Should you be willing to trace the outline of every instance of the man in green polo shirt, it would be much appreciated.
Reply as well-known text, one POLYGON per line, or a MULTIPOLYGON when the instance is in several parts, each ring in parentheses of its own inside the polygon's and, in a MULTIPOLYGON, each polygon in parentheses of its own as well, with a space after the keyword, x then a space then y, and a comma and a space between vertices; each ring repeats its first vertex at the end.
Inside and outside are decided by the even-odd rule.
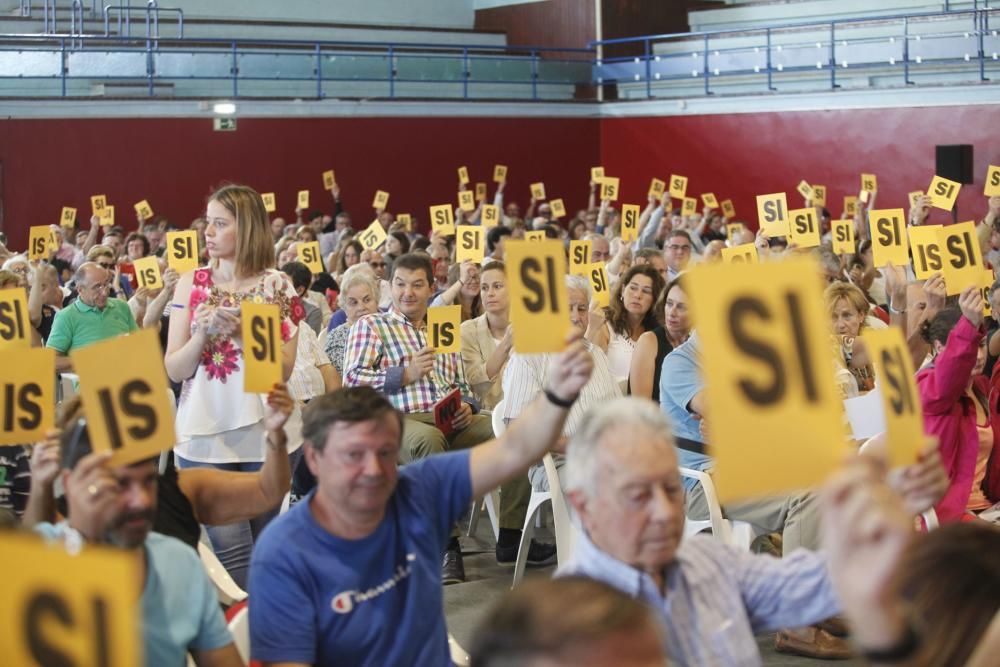
POLYGON ((74 302, 56 314, 46 346, 57 351, 56 370, 60 372, 72 372, 72 366, 68 354, 73 350, 110 338, 129 333, 138 329, 135 319, 127 303, 119 299, 109 299, 109 272, 94 262, 84 262, 75 273, 74 278, 79 296, 74 302))

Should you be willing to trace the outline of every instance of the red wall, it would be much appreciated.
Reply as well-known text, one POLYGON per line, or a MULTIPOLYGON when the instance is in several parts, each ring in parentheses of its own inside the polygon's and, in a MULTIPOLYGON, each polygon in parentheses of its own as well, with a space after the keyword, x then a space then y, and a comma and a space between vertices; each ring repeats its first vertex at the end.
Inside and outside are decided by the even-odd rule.
MULTIPOLYGON (((851 110, 605 119, 601 123, 601 153, 606 174, 621 177, 623 202, 644 203, 650 180, 654 175, 666 180, 672 172, 689 177, 688 196, 714 191, 720 200, 732 197, 738 217, 757 225, 755 195, 787 191, 791 208, 802 207, 802 198, 794 190, 801 179, 828 186, 827 205, 834 217, 840 217, 844 195, 858 195, 861 172, 876 173, 880 192, 875 205, 880 208, 908 208, 907 192, 926 189, 935 171, 935 144, 973 144, 975 185, 963 186, 957 204, 960 221, 982 218, 986 211, 982 185, 988 165, 1000 163, 1000 135, 997 131, 998 110, 997 106, 957 106, 945 107, 851 110)), ((931 222, 948 222, 950 214, 933 209, 931 222)))
POLYGON ((116 221, 130 230, 136 226, 133 204, 147 198, 154 210, 184 227, 204 210, 205 198, 215 185, 228 181, 248 184, 263 192, 275 191, 279 215, 293 218, 297 190, 309 188, 313 206, 331 209, 330 197, 322 188, 322 171, 334 168, 346 207, 355 215, 356 226, 373 215, 370 206, 376 188, 390 191, 390 211, 414 213, 426 227, 428 206, 457 200, 457 166, 468 165, 472 181, 486 181, 493 197, 492 169, 495 162, 509 165, 506 199, 527 206, 531 182, 544 180, 550 197, 563 197, 570 211, 586 205, 586 170, 599 160, 598 119, 393 118, 239 119, 237 132, 213 132, 211 119, 116 119, 8 120, 0 123, 0 162, 3 166, 4 229, 16 250, 26 247, 28 226, 58 222, 62 206, 75 206, 80 218, 89 218, 89 195, 105 193, 116 208, 116 221), (566 165, 583 165, 575 178, 566 165))

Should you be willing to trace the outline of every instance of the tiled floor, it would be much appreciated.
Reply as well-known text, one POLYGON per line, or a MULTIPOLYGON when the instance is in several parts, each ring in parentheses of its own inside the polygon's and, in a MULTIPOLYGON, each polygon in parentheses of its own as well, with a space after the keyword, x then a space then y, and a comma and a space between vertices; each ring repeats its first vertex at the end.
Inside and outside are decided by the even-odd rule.
MULTIPOLYGON (((462 542, 467 579, 466 583, 447 586, 444 593, 444 603, 449 633, 463 646, 468 646, 477 627, 488 610, 511 586, 514 568, 498 566, 494 556, 494 542, 488 519, 480 521, 475 536, 462 538, 462 542)), ((758 636, 758 641, 764 666, 787 667, 808 665, 819 667, 827 662, 776 653, 773 648, 773 634, 758 636)), ((551 567, 527 570, 526 577, 551 576, 555 568, 551 567)), ((861 661, 836 662, 835 664, 848 666, 861 665, 861 661)), ((543 531, 543 539, 551 541, 543 531)))

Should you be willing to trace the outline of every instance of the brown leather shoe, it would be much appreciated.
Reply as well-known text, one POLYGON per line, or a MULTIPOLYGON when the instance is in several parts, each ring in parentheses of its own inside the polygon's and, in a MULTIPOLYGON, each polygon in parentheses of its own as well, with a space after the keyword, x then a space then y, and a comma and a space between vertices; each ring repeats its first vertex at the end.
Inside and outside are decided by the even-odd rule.
POLYGON ((829 618, 817 624, 817 627, 827 632, 836 637, 845 637, 849 636, 850 632, 849 628, 845 620, 842 616, 837 615, 829 618))
POLYGON ((850 646, 846 640, 836 637, 814 625, 805 628, 787 629, 782 630, 777 633, 774 647, 777 652, 819 659, 834 660, 845 660, 852 657, 850 646))

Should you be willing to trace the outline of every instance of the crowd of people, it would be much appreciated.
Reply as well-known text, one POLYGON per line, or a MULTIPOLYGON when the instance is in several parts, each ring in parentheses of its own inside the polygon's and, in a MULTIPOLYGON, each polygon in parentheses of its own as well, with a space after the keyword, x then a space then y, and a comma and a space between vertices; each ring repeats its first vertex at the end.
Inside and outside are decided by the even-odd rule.
MULTIPOLYGON (((853 211, 854 252, 836 254, 831 243, 831 213, 815 205, 823 234, 819 246, 804 248, 730 220, 713 206, 684 214, 669 194, 651 194, 630 238, 624 241, 622 215, 592 179, 588 205, 567 221, 555 217, 549 202, 531 198, 523 214, 500 182, 491 203, 501 214, 485 231, 483 261, 456 260, 455 235, 422 229, 416 217, 374 210, 386 240, 367 248, 334 183, 329 211, 296 209, 294 222, 270 215, 259 193, 243 185, 225 185, 208 198, 204 216, 186 225, 198 238, 198 268, 180 273, 169 266, 165 245, 176 227, 164 217, 138 217, 136 232, 102 224, 97 214, 79 228, 53 226, 49 252, 41 260, 0 244, 0 289, 25 290, 32 345, 54 349, 57 373, 73 378, 73 351, 143 329, 157 330, 176 403, 176 442, 169 456, 118 466, 92 447, 83 405, 70 391, 60 399, 58 424, 42 442, 0 446, 0 517, 54 542, 106 544, 141 554, 146 572, 140 612, 146 665, 243 665, 195 548, 205 538, 236 585, 247 591, 252 658, 266 665, 450 665, 442 586, 466 580, 457 522, 483 496, 499 488, 496 563, 515 563, 531 493, 551 488, 542 458, 551 452, 579 537, 555 579, 532 579, 492 608, 469 648, 473 665, 759 665, 758 635, 774 631, 778 651, 820 658, 862 657, 872 664, 987 665, 1000 645, 1000 401, 1000 283, 948 297, 941 273, 917 280, 911 266, 875 265, 867 218, 875 193, 853 211), (724 505, 724 518, 748 523, 758 537, 751 552, 710 534, 685 535, 685 521, 710 518, 706 488, 680 468, 712 473, 711 422, 727 418, 725 405, 708 405, 702 361, 706 351, 688 312, 698 264, 723 261, 723 249, 753 244, 761 263, 810 254, 823 284, 835 378, 845 400, 872 391, 879 382, 863 339, 868 330, 898 326, 908 343, 928 438, 915 464, 889 471, 884 434, 861 443, 821 489, 724 505), (610 280, 608 305, 601 306, 587 277, 565 275, 570 329, 562 351, 531 355, 516 350, 504 249, 534 230, 560 242, 584 241, 610 280), (268 394, 246 393, 241 306, 275 304, 280 317, 280 380, 268 394), (455 305, 461 312, 460 351, 435 350, 426 331, 429 309, 455 305), (156 257, 163 287, 140 287, 135 263, 156 257), (303 252, 317 242, 322 266, 311 269, 303 252), (435 409, 455 395, 453 415, 443 423, 435 409)), ((976 228, 983 258, 1000 263, 1000 197, 991 197, 976 228)), ((556 562, 557 545, 531 540, 525 558, 532 567, 556 562)), ((455 224, 485 225, 486 195, 472 211, 454 208, 455 224)), ((929 225, 932 201, 922 196, 911 202, 909 226, 929 225)))

